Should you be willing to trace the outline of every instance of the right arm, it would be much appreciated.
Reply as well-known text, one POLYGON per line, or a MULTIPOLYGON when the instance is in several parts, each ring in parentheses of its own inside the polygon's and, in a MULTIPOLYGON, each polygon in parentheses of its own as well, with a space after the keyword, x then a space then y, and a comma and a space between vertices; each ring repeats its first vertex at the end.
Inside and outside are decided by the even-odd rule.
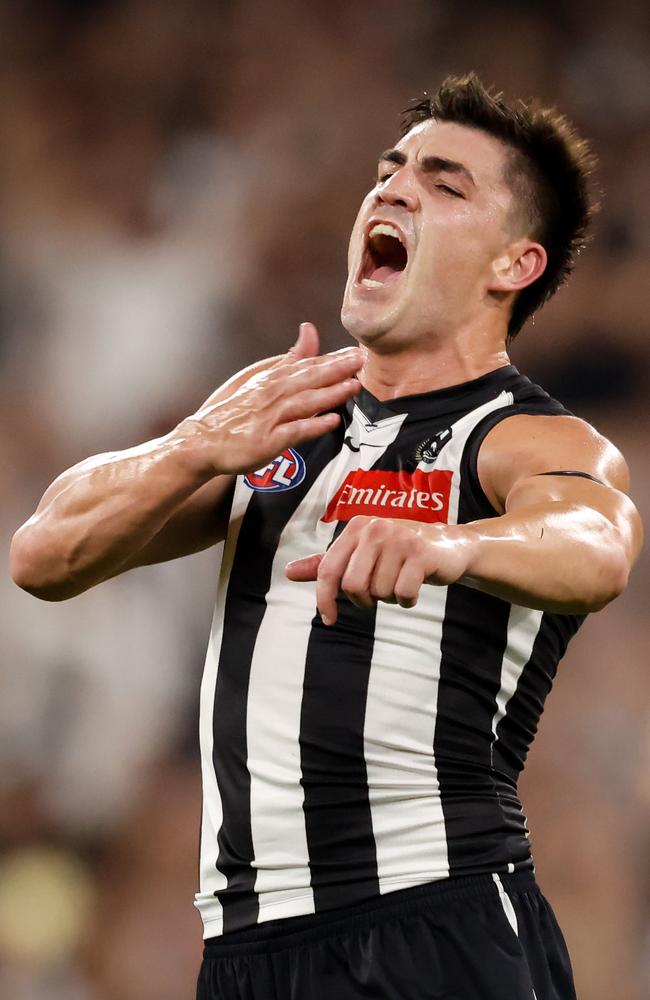
POLYGON ((70 598, 109 578, 134 567, 171 559, 206 548, 224 537, 235 475, 261 467, 288 447, 317 437, 338 425, 340 417, 330 411, 354 395, 360 386, 352 376, 363 360, 357 348, 319 357, 316 330, 308 325, 291 353, 252 366, 222 386, 193 414, 165 436, 127 450, 89 458, 63 473, 48 488, 33 515, 14 535, 11 550, 11 572, 15 583, 36 597, 55 601, 70 598))
POLYGON ((172 559, 209 547, 226 535, 228 501, 234 477, 223 475, 208 478, 194 466, 181 438, 177 432, 122 452, 104 454, 85 460, 62 474, 48 487, 34 514, 14 535, 11 548, 11 574, 16 584, 38 598, 53 601, 66 600, 103 581, 135 567, 172 559))

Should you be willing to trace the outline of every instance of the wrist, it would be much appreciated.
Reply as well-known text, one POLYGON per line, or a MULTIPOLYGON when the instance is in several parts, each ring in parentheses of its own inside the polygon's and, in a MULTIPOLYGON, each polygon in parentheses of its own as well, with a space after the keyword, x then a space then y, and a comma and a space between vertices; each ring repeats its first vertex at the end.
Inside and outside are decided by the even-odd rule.
POLYGON ((168 434, 164 440, 174 462, 182 472, 197 488, 221 473, 220 469, 215 466, 215 451, 213 442, 208 442, 199 421, 192 418, 185 418, 168 434))
POLYGON ((462 557, 463 569, 462 576, 471 576, 479 563, 482 549, 482 537, 472 524, 464 524, 451 526, 451 540, 458 546, 459 552, 462 552, 462 557))
POLYGON ((453 582, 471 574, 479 558, 480 546, 480 536, 467 525, 432 524, 424 527, 424 534, 428 543, 429 555, 427 561, 431 576, 436 578, 444 566, 443 575, 448 578, 446 582, 453 582))

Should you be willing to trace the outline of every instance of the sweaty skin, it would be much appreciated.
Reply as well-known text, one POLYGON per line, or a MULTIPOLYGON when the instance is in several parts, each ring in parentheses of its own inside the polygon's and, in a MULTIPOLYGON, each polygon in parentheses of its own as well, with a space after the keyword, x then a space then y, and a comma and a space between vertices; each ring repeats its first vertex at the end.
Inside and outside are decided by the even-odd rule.
POLYGON ((518 415, 506 419, 489 433, 480 451, 479 477, 499 516, 463 525, 433 525, 370 517, 355 517, 327 553, 288 564, 287 574, 291 580, 317 580, 317 605, 325 624, 332 624, 337 618, 336 597, 341 589, 357 606, 371 608, 378 600, 414 607, 423 583, 445 585, 462 580, 518 605, 561 613, 584 613, 601 609, 625 588, 631 567, 641 547, 641 524, 636 510, 624 491, 628 485, 627 469, 618 451, 590 428, 575 418, 518 415), (579 477, 541 475, 547 468, 574 470, 578 461, 581 469, 599 476, 604 485, 579 477), (530 448, 528 435, 536 430, 540 439, 530 448), (523 465, 516 470, 512 454, 518 454, 523 465))
MULTIPOLYGON (((378 181, 362 204, 350 239, 349 274, 342 310, 343 325, 368 349, 359 380, 378 398, 384 400, 459 384, 509 363, 505 346, 510 309, 515 294, 539 277, 547 263, 544 248, 528 237, 503 175, 508 151, 499 141, 477 130, 429 120, 413 128, 379 164, 378 181), (365 287, 361 280, 367 231, 376 221, 396 226, 408 251, 408 264, 402 276, 380 288, 365 287), (445 160, 456 164, 451 170, 440 167, 445 160)), ((463 526, 428 525, 381 518, 355 517, 328 551, 287 565, 287 576, 293 580, 317 580, 318 608, 326 624, 336 621, 336 596, 342 589, 357 606, 371 607, 379 600, 413 607, 422 584, 449 584, 462 579, 519 605, 557 612, 586 612, 600 609, 622 591, 643 542, 639 513, 626 495, 629 485, 628 468, 619 452, 588 425, 572 417, 517 416, 508 417, 488 434, 479 451, 478 477, 498 516, 463 526), (602 485, 580 478, 541 474, 561 470, 579 470, 602 480, 602 485)))
POLYGON ((67 470, 48 487, 34 514, 14 535, 11 550, 11 570, 14 582, 37 597, 55 601, 70 598, 111 577, 135 567, 176 558, 205 548, 224 538, 230 496, 236 474, 261 467, 291 445, 320 436, 338 425, 340 417, 330 411, 359 392, 359 382, 352 377, 361 365, 362 352, 356 347, 318 357, 318 335, 312 324, 303 324, 296 345, 286 354, 254 364, 232 378, 208 398, 202 406, 167 435, 128 450, 94 456, 67 470))
MULTIPOLYGON (((515 295, 541 275, 547 263, 544 248, 530 236, 504 176, 510 152, 501 142, 476 129, 431 120, 415 126, 379 164, 378 181, 362 203, 350 240, 349 273, 342 309, 342 323, 362 347, 318 357, 318 335, 312 324, 303 324, 298 341, 290 353, 258 363, 235 376, 169 434, 130 450, 91 458, 62 474, 46 491, 34 515, 17 531, 11 546, 11 571, 16 584, 46 601, 66 599, 131 568, 178 557, 208 547, 224 537, 234 475, 261 467, 285 449, 334 429, 340 418, 330 410, 356 394, 360 383, 381 400, 457 385, 510 363, 505 348, 509 315, 515 295), (387 283, 363 284, 368 234, 374 224, 394 225, 407 252, 406 268, 387 283)), ((495 510, 495 517, 461 526, 427 525, 382 518, 353 517, 330 550, 287 566, 290 580, 316 580, 318 607, 326 623, 336 620, 336 596, 341 589, 357 604, 368 608, 379 600, 413 606, 423 584, 445 584, 461 580, 525 606, 563 612, 598 610, 623 590, 642 543, 641 519, 628 496, 628 469, 618 451, 588 425, 572 417, 511 416, 490 431, 480 449, 478 467, 481 483, 495 510), (564 470, 587 472, 602 482, 544 474, 564 470)))

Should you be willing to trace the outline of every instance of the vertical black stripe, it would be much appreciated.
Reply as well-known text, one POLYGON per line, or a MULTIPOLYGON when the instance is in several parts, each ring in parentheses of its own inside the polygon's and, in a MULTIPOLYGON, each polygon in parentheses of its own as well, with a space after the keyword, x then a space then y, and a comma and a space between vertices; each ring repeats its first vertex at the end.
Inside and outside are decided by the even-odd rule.
POLYGON ((500 684, 502 661, 506 646, 510 605, 498 598, 461 585, 449 586, 443 626, 437 712, 433 746, 446 831, 450 875, 494 869, 505 858, 503 820, 491 767, 492 726, 500 684))
MULTIPOLYGON (((442 634, 440 676, 434 750, 447 836, 450 874, 475 870, 497 870, 509 863, 524 866, 531 863, 525 820, 517 794, 517 758, 529 747, 558 663, 578 625, 551 623, 562 616, 544 616, 528 665, 494 737, 491 726, 496 712, 511 604, 493 596, 458 585, 449 588, 442 634), (510 742, 514 729, 523 723, 529 727, 530 740, 519 731, 519 752, 510 742)), ((512 412, 541 412, 520 402, 487 415, 470 433, 461 458, 459 524, 494 514, 481 489, 476 469, 479 446, 487 430, 512 412)), ((562 413, 562 407, 547 398, 543 412, 562 413)))
POLYGON ((319 615, 313 621, 307 653, 300 727, 303 803, 315 911, 352 903, 379 893, 376 853, 369 802, 363 737, 367 691, 374 641, 375 612, 357 608, 344 595, 338 598, 338 618, 335 627, 324 627, 319 615))
MULTIPOLYGON (((513 789, 498 784, 492 766, 493 724, 501 682, 503 658, 507 647, 508 626, 511 604, 496 597, 458 584, 448 588, 441 643, 440 677, 434 738, 434 752, 446 829, 450 873, 493 870, 516 858, 522 860, 528 853, 528 846, 519 821, 508 835, 508 819, 513 789)), ((472 485, 476 478, 477 447, 475 430, 470 433, 461 457, 458 523, 465 523, 483 515, 477 509, 472 485)), ((508 407, 495 411, 478 424, 496 422, 508 407)), ((520 817, 521 811, 515 793, 515 814, 520 817)))
POLYGON ((251 663, 259 629, 266 610, 266 596, 270 585, 273 561, 282 531, 318 476, 340 451, 343 431, 341 426, 337 431, 299 449, 307 467, 304 483, 285 492, 271 493, 254 492, 246 509, 239 535, 225 602, 223 634, 216 683, 213 722, 213 763, 222 804, 223 820, 218 835, 219 854, 216 867, 227 877, 227 889, 215 893, 223 907, 224 933, 254 924, 258 917, 258 899, 254 889, 256 869, 251 866, 254 856, 251 826, 250 775, 247 765, 247 745, 246 730, 248 693, 251 663))
MULTIPOLYGON (((376 611, 356 608, 344 595, 339 595, 336 626, 324 627, 318 613, 313 622, 307 652, 300 729, 303 801, 315 911, 352 904, 379 894, 377 858, 369 799, 367 771, 364 752, 364 728, 369 678, 373 653, 376 611)), ((393 442, 380 454, 371 469, 398 470, 405 451, 405 442, 414 447, 417 433, 403 424, 393 442)), ((333 542, 345 528, 345 523, 338 522, 333 542)))
POLYGON ((529 659, 520 677, 516 690, 507 703, 505 715, 498 723, 493 751, 494 765, 515 783, 524 766, 528 751, 534 739, 547 696, 551 689, 558 665, 566 650, 568 643, 580 626, 585 616, 544 613, 529 659))

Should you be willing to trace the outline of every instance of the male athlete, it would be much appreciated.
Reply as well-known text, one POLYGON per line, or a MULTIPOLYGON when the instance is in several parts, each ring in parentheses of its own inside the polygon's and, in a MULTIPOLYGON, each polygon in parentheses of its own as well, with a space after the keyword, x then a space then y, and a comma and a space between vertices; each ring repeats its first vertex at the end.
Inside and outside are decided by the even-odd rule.
POLYGON ((380 157, 377 182, 363 202, 352 233, 342 319, 358 346, 319 358, 317 331, 306 323, 292 351, 236 375, 168 435, 132 449, 88 459, 56 479, 14 541, 12 571, 17 584, 47 601, 67 598, 133 567, 175 558, 223 541, 218 597, 202 688, 200 721, 204 794, 199 907, 207 942, 197 990, 200 1000, 565 1000, 575 996, 568 954, 550 907, 536 886, 527 825, 516 786, 560 658, 585 615, 621 594, 641 544, 640 520, 629 498, 626 463, 614 447, 509 364, 506 343, 567 277, 592 212, 586 188, 592 161, 586 145, 556 113, 520 104, 512 109, 472 77, 446 80, 437 93, 408 109, 400 141, 380 157))

